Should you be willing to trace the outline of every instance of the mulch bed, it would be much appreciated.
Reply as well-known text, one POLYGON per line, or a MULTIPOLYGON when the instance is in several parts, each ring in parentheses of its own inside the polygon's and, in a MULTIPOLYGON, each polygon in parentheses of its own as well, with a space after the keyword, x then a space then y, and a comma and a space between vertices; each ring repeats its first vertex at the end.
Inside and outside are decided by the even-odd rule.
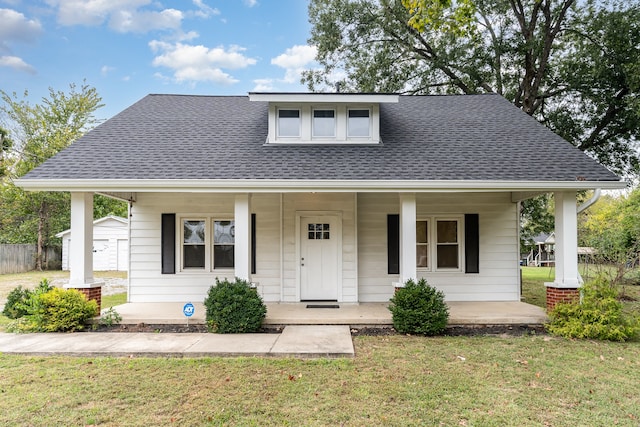
MULTIPOLYGON (((474 325, 472 326, 451 326, 446 329, 443 335, 448 336, 481 336, 485 335, 510 336, 537 335, 545 335, 546 333, 544 326, 538 325, 474 325)), ((94 328, 87 328, 86 332, 111 332, 134 333, 142 332, 155 333, 204 333, 209 332, 207 326, 202 324, 189 325, 179 324, 149 324, 142 323, 134 325, 124 325, 124 324, 108 326, 104 325, 99 325, 94 328)), ((380 336, 399 335, 398 331, 390 327, 360 327, 351 329, 351 336, 380 336)), ((261 328, 260 333, 282 333, 283 326, 261 328)))

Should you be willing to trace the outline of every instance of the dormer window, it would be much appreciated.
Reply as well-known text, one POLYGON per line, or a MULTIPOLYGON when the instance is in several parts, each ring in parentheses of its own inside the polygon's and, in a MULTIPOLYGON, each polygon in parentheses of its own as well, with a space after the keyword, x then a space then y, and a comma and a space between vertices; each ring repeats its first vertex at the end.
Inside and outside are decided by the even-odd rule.
POLYGON ((296 109, 278 109, 278 137, 293 138, 297 138, 301 136, 300 133, 301 124, 300 115, 300 110, 296 109))
POLYGON ((347 121, 348 134, 347 132, 348 137, 365 138, 369 138, 371 133, 370 109, 348 109, 348 123, 347 121))
POLYGON ((394 94, 321 93, 249 93, 250 101, 268 102, 268 133, 266 137, 266 144, 312 145, 330 144, 374 145, 382 143, 380 136, 380 106, 384 103, 397 103, 399 98, 394 94))
POLYGON ((313 129, 312 134, 313 138, 336 138, 336 123, 335 110, 331 109, 313 109, 313 121, 312 125, 313 129))

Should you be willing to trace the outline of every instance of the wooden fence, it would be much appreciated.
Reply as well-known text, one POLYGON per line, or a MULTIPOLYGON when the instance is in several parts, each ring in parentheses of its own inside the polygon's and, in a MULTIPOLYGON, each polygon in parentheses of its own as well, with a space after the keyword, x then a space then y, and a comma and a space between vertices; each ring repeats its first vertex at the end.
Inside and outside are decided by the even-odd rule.
MULTIPOLYGON (((36 259, 37 249, 35 244, 0 244, 0 274, 10 274, 26 272, 35 270, 36 266, 36 259)), ((45 264, 44 268, 48 270, 55 270, 61 268, 61 249, 58 247, 47 247, 45 255, 45 264)))

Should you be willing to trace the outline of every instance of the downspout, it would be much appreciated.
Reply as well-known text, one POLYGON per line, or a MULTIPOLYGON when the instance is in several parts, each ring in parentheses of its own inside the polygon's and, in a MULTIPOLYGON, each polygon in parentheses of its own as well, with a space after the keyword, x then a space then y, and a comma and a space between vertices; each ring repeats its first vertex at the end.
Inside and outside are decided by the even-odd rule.
POLYGON ((132 210, 132 200, 129 200, 127 206, 128 204, 128 258, 127 262, 128 266, 127 277, 127 303, 131 302, 131 248, 132 244, 131 240, 132 232, 131 234, 132 226, 131 228, 132 210))
POLYGON ((596 188, 592 197, 577 208, 577 212, 578 214, 582 212, 587 209, 598 201, 601 195, 601 188, 596 188))

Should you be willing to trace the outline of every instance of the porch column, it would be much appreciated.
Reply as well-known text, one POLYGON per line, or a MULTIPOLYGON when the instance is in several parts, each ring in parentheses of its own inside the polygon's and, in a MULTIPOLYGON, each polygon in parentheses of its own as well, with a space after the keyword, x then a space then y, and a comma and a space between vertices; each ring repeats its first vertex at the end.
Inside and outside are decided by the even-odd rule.
POLYGON ((250 250, 251 246, 250 237, 250 226, 251 222, 250 203, 250 194, 240 194, 235 196, 235 212, 234 216, 235 222, 235 239, 234 260, 235 276, 243 280, 251 281, 250 274, 250 250))
POLYGON ((554 193, 555 205, 555 281, 550 283, 545 283, 547 290, 547 309, 551 309, 559 302, 569 301, 579 296, 579 289, 582 283, 578 270, 577 241, 577 210, 576 191, 554 193))
POLYGON ((88 299, 95 299, 100 307, 101 301, 101 288, 104 283, 95 281, 93 275, 93 193, 79 192, 71 192, 71 238, 69 248, 69 261, 70 279, 66 288, 72 288, 77 289, 86 295, 88 299))
POLYGON ((400 271, 401 287, 408 279, 417 279, 416 250, 416 199, 415 194, 400 194, 400 271))

